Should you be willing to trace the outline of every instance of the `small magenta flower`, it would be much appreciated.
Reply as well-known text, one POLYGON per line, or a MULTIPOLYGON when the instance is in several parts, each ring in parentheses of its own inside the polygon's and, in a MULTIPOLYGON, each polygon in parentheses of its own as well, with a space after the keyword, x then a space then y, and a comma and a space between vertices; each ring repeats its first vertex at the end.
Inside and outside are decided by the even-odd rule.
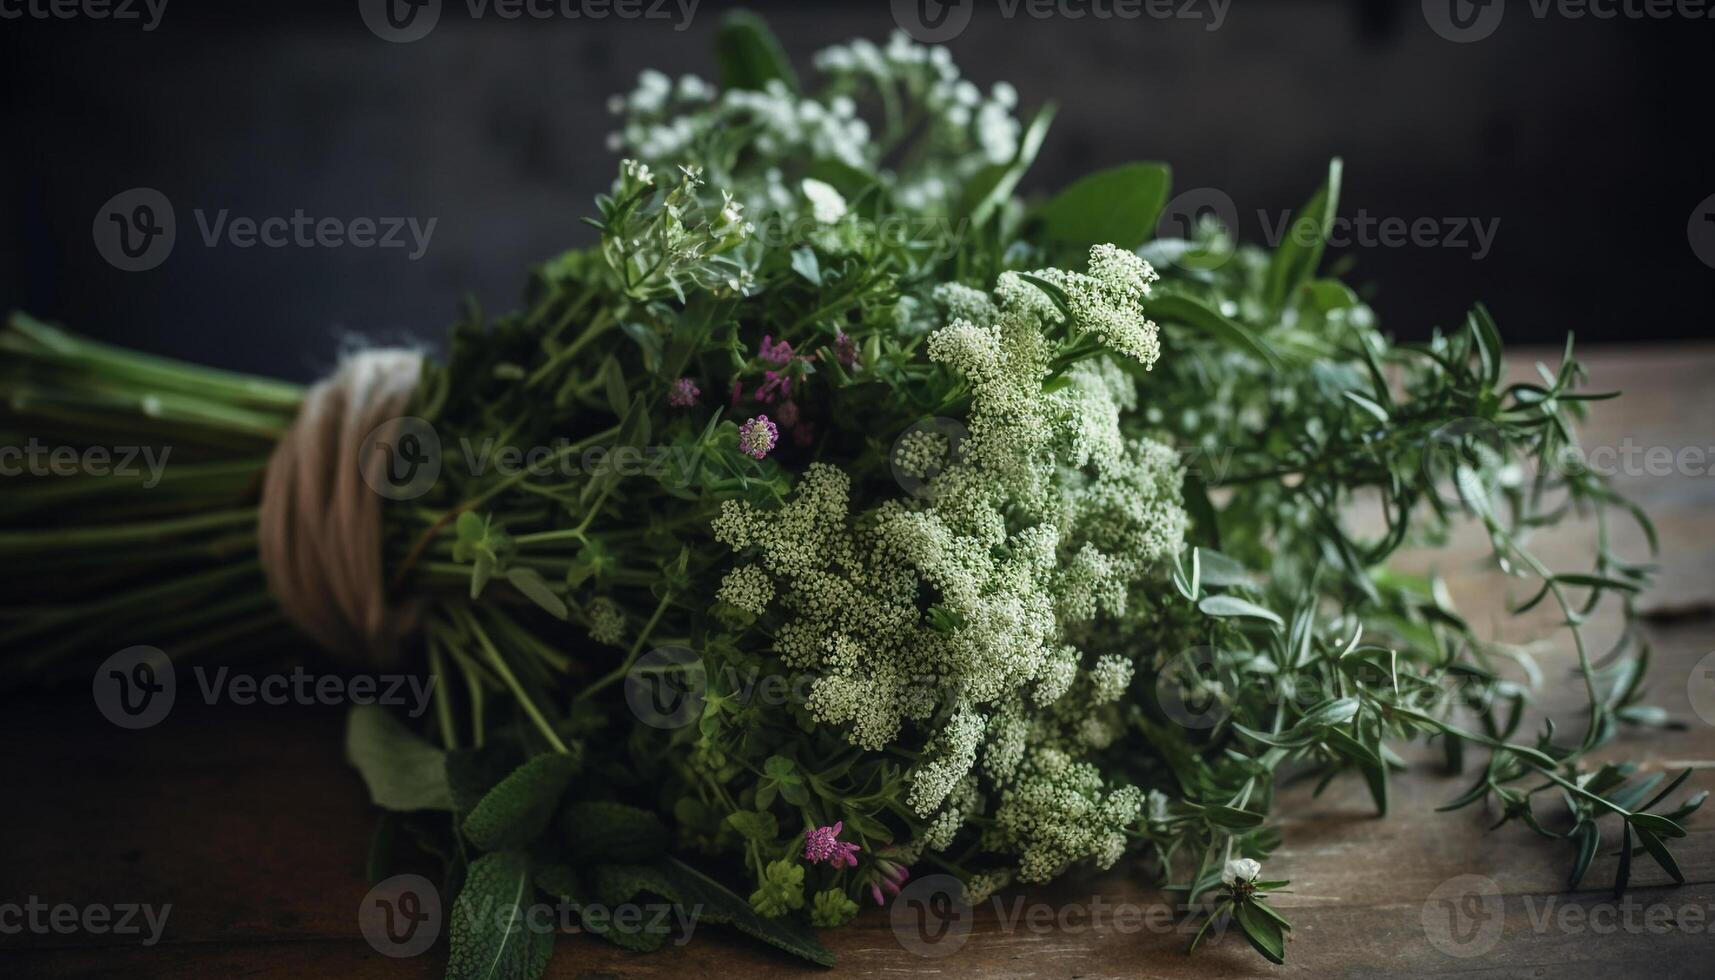
POLYGON ((900 888, 910 877, 909 870, 905 867, 887 859, 877 859, 876 868, 880 875, 880 879, 871 885, 871 895, 878 906, 886 904, 886 897, 895 897, 899 894, 900 888))
POLYGON ((754 396, 757 401, 763 404, 772 404, 781 399, 789 397, 793 380, 786 374, 770 370, 764 372, 765 379, 763 384, 759 386, 754 396))
POLYGON ((788 341, 782 340, 778 342, 773 341, 771 335, 765 335, 758 349, 758 355, 761 360, 778 365, 784 365, 790 362, 794 356, 794 351, 792 346, 788 341))
POLYGON ((807 832, 805 843, 804 856, 812 864, 826 861, 836 868, 843 866, 854 868, 858 865, 856 854, 861 850, 858 844, 837 840, 838 834, 843 830, 843 820, 832 825, 819 827, 807 832))
POLYGON ((732 384, 730 401, 731 407, 736 408, 739 404, 741 399, 743 388, 742 381, 735 379, 732 384))
POLYGON ((700 389, 692 379, 687 377, 682 377, 673 382, 668 395, 668 403, 675 407, 689 407, 695 405, 701 393, 700 389))
POLYGON ((789 401, 781 405, 777 412, 777 420, 780 425, 791 430, 798 424, 800 411, 796 403, 789 401))
POLYGON ((777 444, 779 436, 778 426, 765 415, 758 415, 745 422, 739 429, 739 448, 748 455, 759 460, 764 458, 777 444))

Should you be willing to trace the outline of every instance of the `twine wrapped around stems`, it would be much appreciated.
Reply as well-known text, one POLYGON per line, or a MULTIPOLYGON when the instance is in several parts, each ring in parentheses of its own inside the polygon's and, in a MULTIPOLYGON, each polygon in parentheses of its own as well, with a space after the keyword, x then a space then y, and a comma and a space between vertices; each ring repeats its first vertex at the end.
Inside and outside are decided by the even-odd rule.
POLYGON ((390 603, 383 568, 381 512, 383 499, 364 477, 363 468, 379 462, 361 458, 364 447, 388 439, 384 427, 398 425, 421 375, 422 357, 418 352, 395 349, 362 351, 345 359, 335 373, 308 390, 295 421, 271 453, 263 481, 258 522, 259 556, 269 589, 288 618, 327 650, 357 665, 376 668, 397 662, 405 639, 416 627, 418 609, 390 603))

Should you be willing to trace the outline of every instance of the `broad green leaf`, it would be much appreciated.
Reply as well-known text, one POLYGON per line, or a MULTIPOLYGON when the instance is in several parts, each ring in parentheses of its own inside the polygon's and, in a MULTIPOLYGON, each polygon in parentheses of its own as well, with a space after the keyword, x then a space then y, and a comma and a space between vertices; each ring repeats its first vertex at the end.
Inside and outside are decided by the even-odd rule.
POLYGON ((715 52, 721 89, 762 90, 769 81, 779 79, 790 91, 797 92, 800 85, 782 46, 762 18, 745 11, 733 11, 723 18, 715 43, 715 52))
POLYGON ((1286 227, 1284 239, 1277 246, 1266 273, 1263 298, 1269 307, 1277 310, 1285 306, 1297 288, 1313 276, 1321 261, 1329 228, 1337 214, 1341 183, 1342 161, 1336 157, 1329 165, 1327 180, 1286 227))
POLYGON ((1111 243, 1130 252, 1153 236, 1155 225, 1167 200, 1171 178, 1170 169, 1161 163, 1133 163, 1094 173, 1076 181, 1044 204, 1034 215, 1046 240, 1082 252, 1097 244, 1111 243))
POLYGON ((446 975, 450 980, 534 980, 542 975, 552 954, 555 933, 552 928, 532 929, 526 915, 534 893, 528 858, 519 851, 504 851, 482 856, 471 864, 452 911, 450 953, 446 975))
POLYGON ((642 863, 655 859, 665 853, 668 843, 668 832, 657 815, 651 812, 619 802, 576 802, 567 806, 561 815, 560 824, 567 857, 575 863, 596 862, 642 863))
POLYGON ((1179 324, 1204 333, 1226 346, 1256 358, 1271 366, 1278 366, 1281 362, 1280 356, 1256 331, 1211 309, 1195 298, 1178 294, 1162 294, 1147 301, 1145 311, 1150 317, 1165 325, 1179 324))
POLYGON ((1251 902, 1243 901, 1236 904, 1234 915, 1242 933, 1255 949, 1274 964, 1284 964, 1284 936, 1278 921, 1274 918, 1260 912, 1251 902))
POLYGON ((385 708, 374 704, 354 706, 348 715, 345 742, 346 757, 364 779, 374 805, 393 811, 450 810, 454 807, 445 769, 445 753, 415 734, 385 708))
POLYGON ((1220 618, 1246 617, 1265 620, 1277 626, 1284 626, 1284 621, 1273 611, 1244 599, 1230 595, 1208 595, 1198 602, 1198 608, 1207 615, 1220 618))
POLYGON ((823 281, 818 259, 814 251, 808 247, 800 247, 791 252, 790 262, 793 269, 804 279, 814 285, 820 286, 823 281))
POLYGON ((526 846, 542 834, 579 768, 577 759, 569 755, 551 753, 537 756, 527 761, 488 792, 466 818, 462 826, 466 837, 483 850, 493 851, 526 846))

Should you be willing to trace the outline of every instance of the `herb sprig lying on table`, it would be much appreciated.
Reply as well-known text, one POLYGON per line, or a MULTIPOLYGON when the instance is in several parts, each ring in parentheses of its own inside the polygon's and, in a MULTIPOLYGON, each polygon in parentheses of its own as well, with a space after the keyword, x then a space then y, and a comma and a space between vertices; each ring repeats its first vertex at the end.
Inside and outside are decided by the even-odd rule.
MULTIPOLYGON (((1319 269, 1341 186, 1338 161, 1275 252, 1235 246, 1225 228, 1202 227, 1190 241, 1154 238, 1171 179, 1159 163, 1106 169, 1035 205, 1016 196, 1053 113, 1017 120, 1015 91, 965 82, 940 48, 856 42, 818 54, 819 88, 804 89, 757 21, 736 17, 720 34, 721 86, 649 73, 615 102, 625 163, 591 220, 601 242, 540 265, 517 313, 466 312, 409 407, 446 446, 544 447, 529 468, 446 467, 425 494, 387 506, 381 538, 393 597, 420 610, 418 658, 439 682, 423 732, 372 708, 352 715, 348 751, 387 815, 377 844, 406 840, 445 858, 452 907, 450 975, 540 974, 554 945, 522 912, 539 897, 589 908, 654 896, 821 964, 833 961, 810 930, 841 925, 930 869, 958 876, 973 904, 1000 889, 1146 855, 1165 881, 1280 963, 1289 926, 1266 898, 1287 883, 1260 877, 1281 833, 1268 823, 1282 770, 1360 777, 1384 815, 1399 743, 1426 737, 1478 775, 1460 798, 1572 845, 1576 885, 1609 828, 1620 837, 1622 890, 1638 847, 1679 879, 1668 845, 1702 797, 1660 812, 1680 783, 1588 760, 1621 726, 1663 723, 1639 698, 1648 649, 1587 650, 1582 624, 1605 597, 1631 609, 1650 572, 1609 549, 1611 519, 1648 520, 1592 473, 1559 466, 1590 400, 1571 350, 1536 382, 1505 382, 1499 333, 1484 310, 1422 344, 1391 343, 1356 292, 1319 269), (1512 679, 1517 650, 1479 636, 1436 583, 1389 570, 1388 558, 1467 519, 1482 524, 1498 570, 1562 612, 1589 700, 1581 733, 1520 732, 1529 690, 1512 679), (1529 534, 1574 513, 1596 515, 1602 542, 1588 567, 1555 571, 1528 549, 1529 534), (1353 531, 1348 518, 1359 497, 1379 501, 1380 530, 1353 531), (676 690, 678 715, 627 695, 676 690)), ((230 657, 284 637, 255 549, 257 497, 269 450, 293 422, 303 391, 116 350, 16 315, 0 337, 6 427, 82 446, 129 439, 174 447, 159 487, 96 475, 29 482, 0 501, 8 603, 0 628, 23 676, 78 675, 117 638, 157 637, 175 658, 230 657)), ((586 928, 630 949, 657 949, 669 933, 585 915, 586 928)))

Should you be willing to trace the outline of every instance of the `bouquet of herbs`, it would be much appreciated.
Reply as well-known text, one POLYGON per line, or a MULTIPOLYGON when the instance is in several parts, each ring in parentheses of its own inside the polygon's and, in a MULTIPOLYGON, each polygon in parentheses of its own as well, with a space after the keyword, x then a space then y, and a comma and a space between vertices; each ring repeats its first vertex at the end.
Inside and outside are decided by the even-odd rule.
MULTIPOLYGON (((1662 723, 1638 698, 1647 649, 1587 650, 1579 624, 1606 597, 1630 609, 1649 572, 1601 546, 1580 569, 1550 569, 1528 549, 1528 534, 1573 513, 1649 522, 1594 474, 1556 465, 1590 400, 1572 351, 1535 381, 1505 383, 1499 334, 1483 309, 1423 344, 1393 344, 1355 291, 1322 270, 1322 244, 1341 192, 1337 160, 1274 252, 1241 246, 1215 224, 1184 240, 1155 238, 1170 172, 1154 162, 1102 170, 1039 202, 1014 193, 1048 135, 1051 107, 1021 118, 1014 89, 964 81, 942 48, 860 41, 818 53, 814 85, 800 80, 760 23, 737 16, 719 35, 720 85, 644 72, 635 91, 616 98, 618 175, 590 220, 601 240, 535 268, 520 311, 465 311, 440 362, 424 364, 403 414, 445 446, 542 447, 525 466, 462 466, 448 450, 431 484, 378 510, 378 590, 412 614, 400 644, 359 655, 408 658, 435 676, 433 708, 418 725, 374 708, 353 713, 348 750, 387 816, 375 859, 380 874, 398 839, 443 856, 451 894, 451 974, 539 974, 555 936, 469 909, 662 898, 822 964, 832 960, 810 930, 840 926, 926 870, 955 875, 968 899, 1134 858, 1279 963, 1289 925, 1267 902, 1274 788, 1285 772, 1361 778, 1383 814, 1400 743, 1432 739, 1473 779, 1455 806, 1483 803, 1572 848, 1576 882, 1605 838, 1620 841, 1620 889, 1638 847, 1678 878, 1668 846, 1693 808, 1625 766, 1585 762, 1621 725, 1662 723), (1520 731, 1529 689, 1508 678, 1518 650, 1478 636, 1435 583, 1389 570, 1389 556, 1471 519, 1486 530, 1497 568, 1563 612, 1589 698, 1578 729, 1520 731), (1378 528, 1359 533, 1347 518, 1355 499, 1380 500, 1378 528), (1569 832, 1538 820, 1549 806, 1570 812, 1569 832)), ((0 386, 6 429, 88 446, 126 437, 174 449, 156 487, 123 476, 56 478, 9 489, 0 505, 7 603, 0 629, 26 676, 79 675, 115 636, 154 636, 176 661, 281 650, 292 634, 257 528, 272 448, 293 428, 305 390, 115 350, 16 314, 0 337, 0 386)), ((586 927, 634 950, 662 945, 665 926, 586 919, 586 927)), ((396 424, 363 451, 397 453, 406 445, 396 424)))

